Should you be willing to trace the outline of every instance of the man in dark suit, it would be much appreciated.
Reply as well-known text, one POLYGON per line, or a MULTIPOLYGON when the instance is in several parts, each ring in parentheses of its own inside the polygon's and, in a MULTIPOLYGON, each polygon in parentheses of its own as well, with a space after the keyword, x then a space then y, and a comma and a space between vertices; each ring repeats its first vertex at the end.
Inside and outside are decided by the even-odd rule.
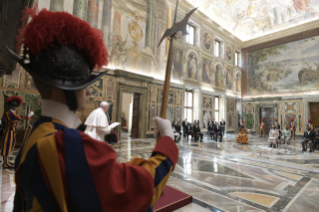
POLYGON ((210 121, 207 129, 208 131, 209 136, 210 134, 211 140, 213 140, 214 134, 214 126, 212 121, 210 121))
POLYGON ((187 128, 187 118, 184 118, 186 119, 182 122, 183 130, 183 136, 185 139, 187 132, 186 134, 187 128))
POLYGON ((197 139, 200 138, 200 142, 202 142, 203 137, 203 133, 202 135, 200 127, 198 124, 199 123, 196 123, 193 129, 195 140, 195 141, 199 140, 197 139))
POLYGON ((309 145, 309 149, 310 148, 309 152, 313 152, 314 148, 313 150, 313 145, 315 137, 315 132, 311 130, 311 129, 308 125, 307 127, 307 131, 304 132, 304 141, 302 141, 302 147, 303 149, 301 150, 306 151, 305 148, 306 143, 310 144, 309 145))
POLYGON ((218 122, 217 122, 214 129, 215 140, 217 143, 218 136, 220 136, 220 142, 222 142, 222 138, 223 136, 221 131, 221 127, 219 126, 218 122))
POLYGON ((281 139, 282 131, 281 133, 279 122, 278 124, 276 117, 275 120, 274 118, 275 122, 272 126, 272 127, 276 127, 277 126, 278 127, 279 135, 278 139, 280 140, 281 139))
POLYGON ((193 127, 191 123, 188 123, 186 130, 187 140, 188 140, 189 135, 192 135, 192 139, 193 137, 193 127))
POLYGON ((225 133, 225 129, 226 123, 223 118, 220 122, 220 126, 222 131, 223 136, 225 133))
POLYGON ((178 120, 175 126, 174 124, 174 129, 176 130, 172 130, 175 132, 173 133, 177 133, 180 135, 179 138, 177 134, 178 139, 175 138, 175 141, 180 140, 181 134, 181 126, 178 120))

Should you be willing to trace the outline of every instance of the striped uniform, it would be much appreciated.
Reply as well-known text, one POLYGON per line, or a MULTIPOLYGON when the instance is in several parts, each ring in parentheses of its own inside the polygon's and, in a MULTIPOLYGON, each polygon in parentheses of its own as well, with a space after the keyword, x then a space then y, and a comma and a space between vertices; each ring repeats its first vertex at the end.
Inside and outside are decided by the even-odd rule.
POLYGON ((17 188, 14 204, 14 211, 92 211, 96 212, 101 211, 119 212, 136 211, 151 211, 161 194, 178 158, 178 150, 174 141, 169 137, 163 137, 157 143, 149 160, 137 158, 127 163, 118 163, 116 153, 108 144, 93 139, 87 135, 76 130, 68 128, 61 122, 56 119, 42 116, 36 123, 16 159, 16 173, 15 177, 17 188))
POLYGON ((295 139, 296 129, 296 125, 294 123, 290 123, 289 128, 290 130, 291 128, 291 133, 294 139, 295 139))
POLYGON ((310 127, 311 131, 315 130, 314 129, 314 125, 310 123, 309 122, 307 126, 310 127))
POLYGON ((2 143, 1 144, 1 155, 6 156, 10 155, 12 151, 14 148, 16 140, 16 128, 18 121, 28 119, 28 116, 23 116, 17 115, 13 112, 12 111, 8 111, 5 115, 6 121, 6 126, 4 130, 4 138, 2 143))

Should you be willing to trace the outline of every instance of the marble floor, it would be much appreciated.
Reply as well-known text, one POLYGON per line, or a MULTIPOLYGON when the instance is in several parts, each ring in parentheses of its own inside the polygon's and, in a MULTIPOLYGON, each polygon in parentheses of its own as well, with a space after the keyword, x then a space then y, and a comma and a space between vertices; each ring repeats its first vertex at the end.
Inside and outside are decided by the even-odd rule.
MULTIPOLYGON (((256 135, 249 135, 249 145, 235 143, 236 134, 226 134, 221 142, 216 142, 205 136, 203 142, 198 142, 183 140, 178 143, 179 151, 179 159, 176 167, 168 182, 169 185, 193 196, 193 203, 175 211, 178 212, 187 212, 191 211, 202 212, 235 212, 286 211, 292 212, 301 211, 313 212, 319 210, 319 151, 305 153, 301 151, 301 138, 297 138, 291 145, 284 144, 277 148, 268 148, 267 138, 261 138, 256 135)), ((125 136, 119 143, 110 145, 118 152, 118 162, 125 162, 134 158, 149 158, 155 143, 155 139, 135 139, 125 136)), ((0 169, 1 183, 1 212, 12 211, 12 207, 15 187, 14 180, 14 172, 0 169)), ((14 160, 17 149, 9 159, 14 160)))

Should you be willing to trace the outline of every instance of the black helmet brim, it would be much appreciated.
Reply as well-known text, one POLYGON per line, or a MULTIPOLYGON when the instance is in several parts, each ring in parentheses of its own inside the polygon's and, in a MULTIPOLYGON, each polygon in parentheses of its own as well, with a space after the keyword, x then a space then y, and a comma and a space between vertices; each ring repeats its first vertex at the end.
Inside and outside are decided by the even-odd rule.
POLYGON ((50 86, 56 88, 63 90, 70 91, 74 91, 83 89, 87 87, 95 82, 108 72, 108 70, 107 70, 103 72, 96 73, 92 73, 89 78, 75 81, 69 80, 58 79, 51 76, 45 73, 40 74, 35 71, 31 63, 25 63, 23 58, 21 57, 12 50, 9 47, 5 46, 8 51, 15 60, 33 77, 50 86))

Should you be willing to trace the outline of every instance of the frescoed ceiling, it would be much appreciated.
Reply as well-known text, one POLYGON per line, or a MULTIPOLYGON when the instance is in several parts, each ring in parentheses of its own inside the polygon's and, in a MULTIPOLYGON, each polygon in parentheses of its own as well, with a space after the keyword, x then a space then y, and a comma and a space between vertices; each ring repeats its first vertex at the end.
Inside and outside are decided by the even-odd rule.
POLYGON ((205 14, 224 28, 243 41, 247 41, 259 37, 309 22, 319 19, 319 0, 187 0, 205 14))

